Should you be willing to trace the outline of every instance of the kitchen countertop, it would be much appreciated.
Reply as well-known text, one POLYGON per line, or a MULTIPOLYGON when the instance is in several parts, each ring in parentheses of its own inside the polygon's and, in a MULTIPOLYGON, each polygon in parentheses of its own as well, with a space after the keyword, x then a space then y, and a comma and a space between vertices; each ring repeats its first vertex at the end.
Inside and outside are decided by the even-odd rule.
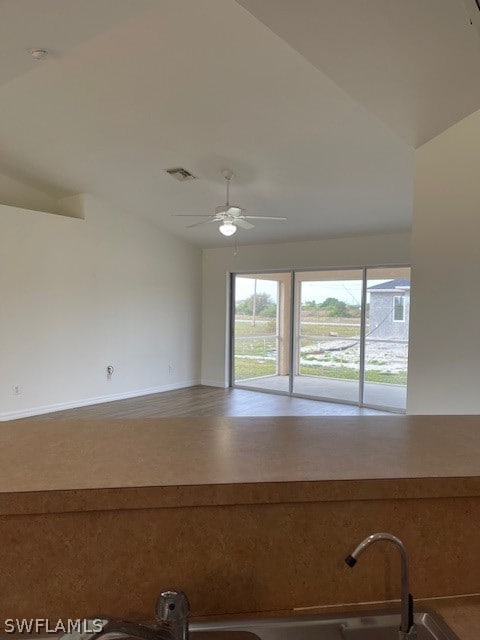
POLYGON ((480 416, 363 416, 359 417, 187 418, 45 421, 28 420, 0 423, 0 513, 57 510, 69 492, 69 510, 84 509, 95 503, 95 508, 113 504, 121 508, 250 502, 327 499, 331 500, 400 497, 426 497, 480 495, 480 416))
MULTIPOLYGON (((431 608, 438 612, 449 626, 454 630, 461 640, 478 640, 480 637, 480 595, 471 597, 439 599, 432 601, 431 608)), ((425 601, 425 606, 429 606, 429 601, 425 601)))

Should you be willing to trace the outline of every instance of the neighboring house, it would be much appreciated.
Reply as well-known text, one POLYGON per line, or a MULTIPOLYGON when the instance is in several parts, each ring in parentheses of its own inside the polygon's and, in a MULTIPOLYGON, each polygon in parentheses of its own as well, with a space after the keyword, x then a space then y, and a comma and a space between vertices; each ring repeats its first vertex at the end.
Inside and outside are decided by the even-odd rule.
POLYGON ((406 279, 395 279, 367 288, 370 295, 370 306, 369 310, 370 326, 368 334, 368 338, 385 339, 390 339, 408 341, 409 327, 410 289, 410 280, 406 279))

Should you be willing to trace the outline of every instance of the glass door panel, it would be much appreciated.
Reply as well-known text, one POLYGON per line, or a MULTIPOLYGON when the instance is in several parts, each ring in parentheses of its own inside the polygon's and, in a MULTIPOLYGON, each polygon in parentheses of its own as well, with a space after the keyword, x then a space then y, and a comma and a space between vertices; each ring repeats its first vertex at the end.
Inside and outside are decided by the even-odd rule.
POLYGON ((296 273, 295 346, 295 354, 293 388, 294 393, 332 400, 338 400, 358 403, 360 390, 360 357, 361 313, 363 274, 362 269, 356 269, 296 273))
POLYGON ((364 380, 364 392, 363 403, 374 406, 404 410, 406 406, 406 396, 408 353, 410 294, 410 267, 399 268, 367 268, 367 275, 365 355, 364 380))
POLYGON ((234 275, 233 363, 232 380, 234 385, 253 389, 290 392, 290 343, 291 273, 269 273, 234 275))

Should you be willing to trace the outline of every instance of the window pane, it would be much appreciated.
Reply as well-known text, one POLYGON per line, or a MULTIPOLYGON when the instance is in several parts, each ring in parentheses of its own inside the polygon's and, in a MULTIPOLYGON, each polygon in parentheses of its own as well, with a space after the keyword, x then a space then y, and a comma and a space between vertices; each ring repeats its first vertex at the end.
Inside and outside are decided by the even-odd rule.
POLYGON ((235 386, 244 386, 252 388, 289 391, 290 344, 290 273, 268 274, 235 275, 235 294, 233 380, 235 386))
POLYGON ((406 409, 406 396, 408 353, 408 337, 409 329, 408 318, 410 302, 410 268, 369 268, 367 272, 367 294, 364 393, 364 403, 382 407, 400 409, 406 409))
POLYGON ((329 399, 346 400, 357 403, 359 399, 359 370, 362 276, 362 269, 307 272, 299 272, 296 276, 297 287, 296 332, 296 364, 294 372, 294 392, 301 394, 329 399))
POLYGON ((394 320, 398 322, 404 322, 405 318, 405 312, 404 314, 405 306, 405 300, 404 296, 394 296, 394 320))

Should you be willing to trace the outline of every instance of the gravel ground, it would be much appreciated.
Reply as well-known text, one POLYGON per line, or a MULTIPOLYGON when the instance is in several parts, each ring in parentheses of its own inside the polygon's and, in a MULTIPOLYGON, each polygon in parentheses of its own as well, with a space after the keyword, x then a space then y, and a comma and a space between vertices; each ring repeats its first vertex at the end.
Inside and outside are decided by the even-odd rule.
MULTIPOLYGON (((322 342, 301 349, 301 364, 327 364, 333 367, 349 367, 354 368, 358 367, 359 357, 359 343, 346 340, 322 342)), ((365 365, 366 369, 395 373, 405 371, 407 367, 408 357, 408 345, 404 343, 377 341, 370 340, 366 343, 365 365)))

